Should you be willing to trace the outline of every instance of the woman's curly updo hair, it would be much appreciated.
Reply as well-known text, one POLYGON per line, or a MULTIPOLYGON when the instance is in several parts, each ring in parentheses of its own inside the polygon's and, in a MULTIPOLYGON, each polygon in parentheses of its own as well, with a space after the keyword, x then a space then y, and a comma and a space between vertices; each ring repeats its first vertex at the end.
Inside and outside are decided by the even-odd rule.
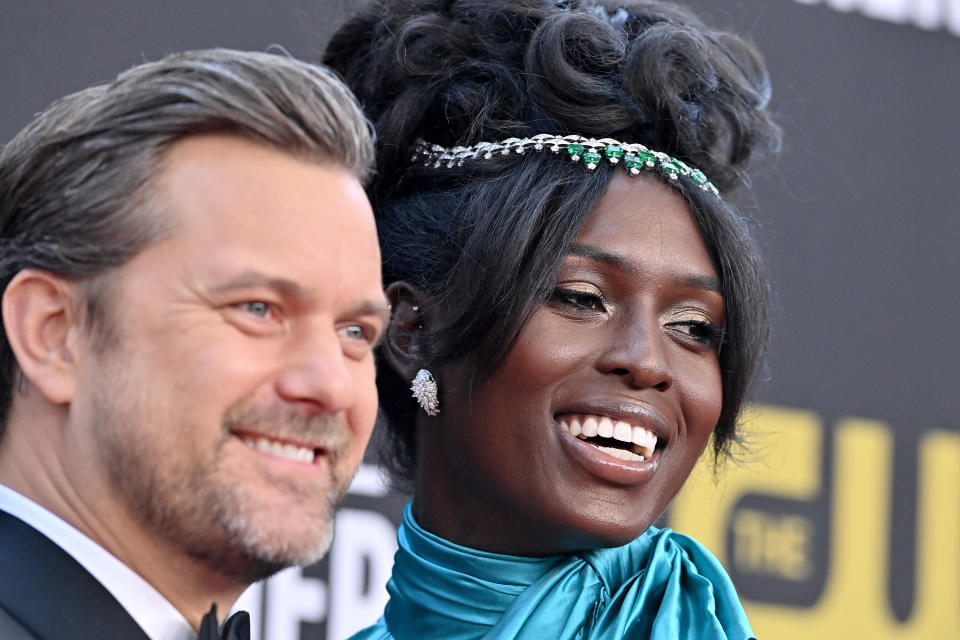
MULTIPOLYGON (((605 165, 592 172, 551 153, 513 155, 436 171, 411 162, 411 152, 418 137, 447 147, 544 133, 614 139, 647 145, 702 169, 725 196, 746 184, 745 165, 757 148, 776 148, 780 135, 767 110, 771 90, 764 63, 756 49, 735 35, 711 29, 677 5, 651 1, 461 0, 382 0, 366 5, 333 36, 323 61, 340 73, 360 100, 377 131, 377 174, 369 189, 381 237, 384 282, 407 281, 428 294, 442 323, 431 327, 423 367, 456 361, 470 361, 480 383, 499 365, 533 312, 552 292, 562 259, 618 169, 605 165)), ((714 433, 714 453, 722 457, 737 438, 737 421, 747 389, 764 353, 769 332, 770 308, 767 280, 747 221, 726 202, 682 179, 675 185, 687 200, 721 278, 726 310, 725 335, 720 353, 724 405, 714 433)), ((381 360, 377 383, 389 433, 381 452, 394 480, 401 484, 414 478, 416 456, 416 406, 402 378, 381 360)))

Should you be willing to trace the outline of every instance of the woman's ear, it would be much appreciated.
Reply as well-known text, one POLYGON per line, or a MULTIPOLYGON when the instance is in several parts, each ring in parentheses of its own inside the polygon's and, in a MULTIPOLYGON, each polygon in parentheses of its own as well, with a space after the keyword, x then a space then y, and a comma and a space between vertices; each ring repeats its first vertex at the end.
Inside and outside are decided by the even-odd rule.
POLYGON ((422 367, 429 357, 427 339, 432 318, 431 310, 426 294, 415 286, 405 281, 397 281, 386 287, 386 294, 392 309, 391 319, 384 342, 384 353, 391 367, 406 380, 412 380, 418 370, 422 367))

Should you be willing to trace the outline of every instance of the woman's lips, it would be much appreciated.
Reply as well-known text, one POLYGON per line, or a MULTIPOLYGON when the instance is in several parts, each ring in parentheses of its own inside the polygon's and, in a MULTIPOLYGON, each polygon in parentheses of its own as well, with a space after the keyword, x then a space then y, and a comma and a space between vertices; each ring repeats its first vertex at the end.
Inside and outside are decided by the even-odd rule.
POLYGON ((657 435, 646 427, 621 420, 616 420, 606 415, 578 414, 566 414, 557 418, 560 427, 571 435, 584 440, 600 438, 591 442, 603 452, 625 461, 642 461, 648 459, 653 455, 658 439, 657 435))
POLYGON ((677 429, 658 409, 647 402, 622 398, 591 398, 568 404, 554 415, 561 445, 574 462, 590 474, 606 482, 622 485, 637 485, 647 482, 659 466, 661 454, 669 445, 677 429))
POLYGON ((636 455, 621 449, 594 444, 573 435, 561 426, 559 420, 556 422, 559 444, 571 461, 590 475, 605 484, 617 485, 625 487, 642 485, 649 481, 659 466, 661 449, 656 447, 649 458, 636 457, 628 459, 623 454, 636 455))

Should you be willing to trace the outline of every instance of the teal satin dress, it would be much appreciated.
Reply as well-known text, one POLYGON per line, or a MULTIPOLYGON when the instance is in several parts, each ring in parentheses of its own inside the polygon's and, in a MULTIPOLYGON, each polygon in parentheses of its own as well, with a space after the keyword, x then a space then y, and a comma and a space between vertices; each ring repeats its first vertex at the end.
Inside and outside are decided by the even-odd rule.
POLYGON ((697 541, 667 529, 651 528, 638 539, 622 547, 595 550, 572 555, 536 558, 495 554, 459 546, 423 530, 415 521, 408 503, 398 535, 399 547, 388 588, 390 598, 383 617, 374 625, 357 633, 350 640, 553 640, 618 640, 626 638, 661 640, 746 640, 754 636, 732 583, 719 561, 697 541))

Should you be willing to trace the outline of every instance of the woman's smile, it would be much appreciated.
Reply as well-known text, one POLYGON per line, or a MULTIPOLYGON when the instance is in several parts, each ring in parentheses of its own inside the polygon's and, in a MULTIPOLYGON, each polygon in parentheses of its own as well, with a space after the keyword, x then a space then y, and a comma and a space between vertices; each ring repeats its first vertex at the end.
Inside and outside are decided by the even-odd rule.
POLYGON ((445 404, 434 428, 423 430, 422 453, 431 464, 423 466, 415 504, 424 527, 460 544, 493 551, 539 555, 624 544, 646 530, 666 508, 698 459, 718 419, 722 400, 717 338, 724 323, 724 307, 714 266, 684 199, 654 178, 639 178, 615 177, 563 262, 554 294, 534 313, 500 366, 483 383, 469 384, 472 364, 458 363, 439 370, 445 404))
POLYGON ((558 423, 562 429, 570 434, 596 446, 606 453, 624 461, 644 461, 652 456, 658 440, 656 435, 651 431, 624 421, 615 422, 607 416, 585 415, 579 415, 561 419, 558 423))
POLYGON ((676 430, 662 413, 651 405, 615 398, 611 399, 596 399, 574 403, 575 408, 566 409, 555 416, 561 429, 573 436, 604 449, 613 449, 625 455, 610 453, 619 459, 630 461, 649 460, 658 448, 663 448, 676 430))

